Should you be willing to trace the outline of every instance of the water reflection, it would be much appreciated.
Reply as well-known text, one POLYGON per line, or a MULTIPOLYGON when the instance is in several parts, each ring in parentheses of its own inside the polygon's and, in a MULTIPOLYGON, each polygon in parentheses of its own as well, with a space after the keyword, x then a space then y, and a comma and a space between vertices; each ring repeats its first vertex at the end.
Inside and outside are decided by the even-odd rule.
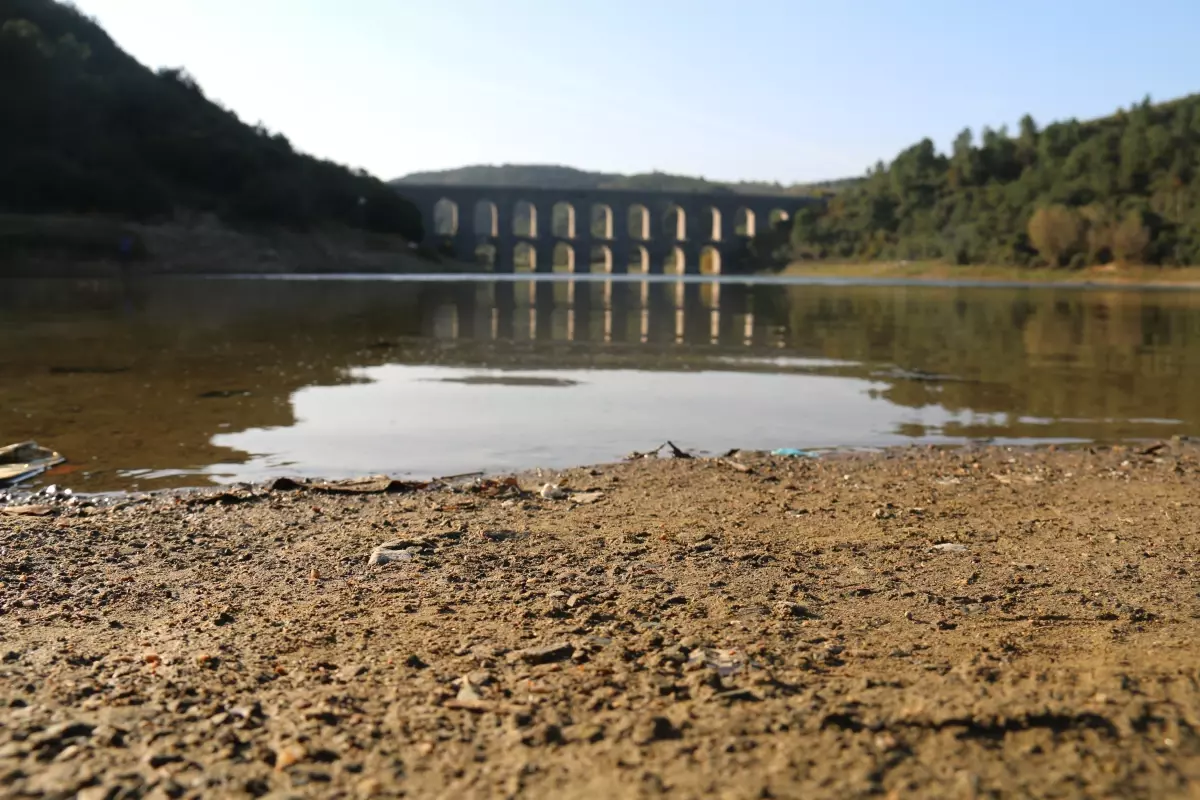
POLYGON ((696 447, 841 445, 982 438, 1060 440, 1147 437, 1197 433, 1200 416, 1200 294, 1048 288, 563 281, 472 282, 159 280, 133 283, 5 281, 0 297, 0 440, 39 439, 73 459, 53 480, 86 489, 192 484, 291 471, 319 474, 512 467, 610 458, 668 435, 696 447))

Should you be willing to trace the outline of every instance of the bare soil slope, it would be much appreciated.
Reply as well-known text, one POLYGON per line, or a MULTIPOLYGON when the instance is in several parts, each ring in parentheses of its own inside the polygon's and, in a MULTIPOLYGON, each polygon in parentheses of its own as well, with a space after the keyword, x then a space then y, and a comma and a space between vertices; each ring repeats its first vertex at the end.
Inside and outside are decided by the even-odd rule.
POLYGON ((455 488, 364 493, 387 485, 265 488, 106 507, 63 506, 42 517, 0 512, 0 794, 12 797, 554 797, 1198 797, 1200 770, 1200 448, 1178 443, 1143 451, 903 450, 811 460, 741 454, 730 459, 647 459, 556 475, 571 499, 543 499, 536 476, 455 488))

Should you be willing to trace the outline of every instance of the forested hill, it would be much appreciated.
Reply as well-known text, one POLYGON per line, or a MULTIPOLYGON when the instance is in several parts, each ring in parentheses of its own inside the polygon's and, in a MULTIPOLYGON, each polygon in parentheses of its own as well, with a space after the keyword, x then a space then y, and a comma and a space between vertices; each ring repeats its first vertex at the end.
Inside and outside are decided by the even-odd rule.
POLYGON ((332 223, 420 239, 421 225, 418 211, 385 183, 366 174, 296 152, 284 136, 242 123, 234 114, 207 99, 199 86, 182 70, 151 71, 122 51, 98 25, 68 5, 49 0, 2 0, 0 14, 0 211, 27 213, 102 213, 140 219, 166 219, 182 209, 214 213, 231 223, 304 229, 332 223))
POLYGON ((890 165, 879 164, 860 184, 834 196, 823 209, 810 209, 796 216, 791 234, 794 254, 807 258, 910 259, 946 259, 961 263, 1084 265, 1114 262, 1177 265, 1200 263, 1200 94, 1157 105, 1145 101, 1105 118, 1084 122, 1070 120, 1039 128, 1031 117, 1024 117, 1016 133, 984 129, 978 138, 964 130, 948 154, 938 153, 928 138, 904 151, 890 165))
POLYGON ((591 172, 566 166, 527 164, 506 164, 502 165, 475 165, 440 171, 417 172, 392 181, 395 186, 408 183, 490 186, 511 186, 568 189, 634 189, 652 191, 712 193, 743 193, 809 195, 834 191, 854 182, 858 179, 837 180, 818 183, 787 185, 765 182, 715 182, 703 178, 655 172, 628 175, 616 173, 591 172))

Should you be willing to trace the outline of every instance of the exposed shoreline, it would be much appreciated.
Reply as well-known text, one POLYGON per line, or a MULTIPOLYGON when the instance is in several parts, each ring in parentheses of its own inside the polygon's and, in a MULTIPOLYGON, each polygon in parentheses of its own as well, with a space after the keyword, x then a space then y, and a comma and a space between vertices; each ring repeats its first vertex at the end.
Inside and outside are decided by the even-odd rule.
POLYGON ((1077 270, 977 265, 957 266, 939 262, 890 262, 794 262, 779 274, 787 276, 817 278, 853 278, 898 279, 917 281, 958 281, 1041 284, 1046 283, 1124 287, 1153 286, 1168 288, 1200 288, 1200 267, 1130 267, 1118 268, 1112 265, 1077 270))
POLYGON ((1107 448, 906 448, 798 459, 742 452, 726 458, 650 459, 417 490, 404 484, 238 487, 94 508, 64 507, 44 516, 0 514, 0 691, 7 722, 0 730, 0 772, 11 794, 279 796, 768 796, 952 795, 1191 796, 1200 782, 1200 503, 1200 445, 1182 442, 1107 448), (568 489, 563 500, 540 495, 546 480, 568 489))
POLYGON ((37 278, 118 278, 124 275, 209 275, 255 274, 262 275, 355 273, 399 274, 470 272, 474 267, 415 249, 402 237, 336 227, 304 232, 282 229, 236 230, 207 215, 195 215, 160 224, 141 224, 106 218, 39 215, 0 215, 0 247, 11 236, 15 250, 4 263, 2 277, 37 278), (132 256, 123 260, 119 255, 122 239, 132 243, 132 256))

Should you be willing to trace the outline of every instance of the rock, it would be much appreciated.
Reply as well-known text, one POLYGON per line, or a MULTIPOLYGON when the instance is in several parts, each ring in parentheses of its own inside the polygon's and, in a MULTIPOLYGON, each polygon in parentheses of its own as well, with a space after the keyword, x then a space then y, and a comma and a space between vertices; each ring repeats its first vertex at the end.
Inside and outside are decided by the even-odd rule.
POLYGON ((745 664, 743 657, 737 650, 724 650, 708 648, 701 648, 690 651, 687 664, 688 670, 695 670, 707 668, 712 670, 722 677, 732 675, 741 671, 745 664))
POLYGON ((369 670, 368 666, 364 664, 352 664, 341 667, 337 674, 338 678, 343 681, 349 681, 357 678, 367 673, 369 670))
POLYGON ((783 619, 805 619, 814 618, 815 616, 808 608, 802 605, 788 601, 779 601, 773 607, 773 613, 776 618, 783 619))
POLYGON ((678 739, 682 738, 682 732, 669 718, 662 716, 653 716, 639 723, 634 732, 634 741, 639 744, 649 744, 654 742, 678 739))
POLYGON ((0 508, 0 514, 4 514, 18 516, 45 516, 50 515, 53 511, 53 507, 46 505, 22 505, 20 506, 9 506, 0 508))
POLYGON ((550 746, 564 744, 566 740, 561 727, 552 723, 547 723, 535 731, 531 738, 533 744, 540 744, 550 746))
POLYGON ((455 699, 460 702, 473 702, 485 699, 475 686, 468 680, 464 677, 455 699))
POLYGON ((60 745, 74 739, 90 737, 95 729, 94 725, 82 722, 66 722, 53 725, 31 738, 35 750, 60 745))
POLYGON ((722 701, 727 703, 738 702, 759 702, 763 699, 750 689, 744 688, 734 688, 714 693, 709 699, 713 701, 722 701))
POLYGON ((543 646, 516 651, 510 654, 510 659, 523 661, 531 665, 537 665, 551 663, 570 659, 576 648, 569 642, 565 641, 543 646))
POLYGON ((379 566, 394 562, 401 562, 412 561, 416 555, 416 548, 410 546, 408 542, 387 542, 376 547, 371 553, 368 560, 369 566, 379 566))
POLYGON ((160 752, 156 753, 153 752, 146 755, 143 760, 149 766, 156 769, 167 765, 181 762, 185 759, 180 755, 175 753, 160 752))
POLYGON ((543 499, 554 500, 567 499, 568 493, 556 484, 546 483, 539 492, 543 499))
POLYGON ((360 779, 356 786, 357 795, 365 798, 378 796, 382 794, 384 790, 384 786, 379 779, 372 777, 360 779))
POLYGON ((940 543, 932 546, 932 550, 939 552, 967 552, 969 548, 965 545, 957 543, 940 543))
POLYGON ((572 494, 570 499, 577 504, 594 504, 605 497, 604 491, 590 491, 588 492, 581 492, 572 494))

